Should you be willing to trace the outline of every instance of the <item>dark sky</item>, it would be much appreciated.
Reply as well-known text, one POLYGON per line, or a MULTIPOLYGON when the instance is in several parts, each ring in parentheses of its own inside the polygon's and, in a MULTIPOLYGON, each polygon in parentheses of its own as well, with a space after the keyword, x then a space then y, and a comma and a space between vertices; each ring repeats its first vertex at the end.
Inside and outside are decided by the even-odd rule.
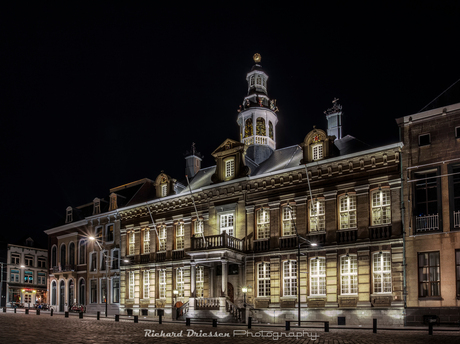
POLYGON ((123 4, 97 1, 85 4, 64 2, 16 3, 2 8, 0 25, 1 93, 0 152, 2 156, 1 210, 2 222, 0 233, 11 241, 23 234, 34 234, 50 228, 63 216, 68 205, 76 206, 90 202, 96 197, 107 197, 110 188, 146 177, 153 179, 163 170, 174 178, 183 179, 185 163, 183 154, 193 142, 205 157, 203 166, 214 165, 210 153, 227 138, 238 139, 237 110, 247 92, 245 76, 254 63, 252 57, 255 52, 262 54, 261 65, 269 76, 268 85, 269 97, 277 99, 278 112, 277 147, 284 147, 300 143, 313 126, 327 128, 323 111, 330 107, 333 97, 339 98, 344 110, 344 134, 350 134, 372 145, 396 142, 399 134, 394 118, 416 113, 452 84, 460 78, 459 47, 459 1, 445 2, 378 5, 374 2, 354 7, 347 2, 338 3, 322 1, 320 6, 305 2, 307 8, 264 2, 217 2, 207 7, 181 5, 177 2, 172 6, 127 2, 123 4))

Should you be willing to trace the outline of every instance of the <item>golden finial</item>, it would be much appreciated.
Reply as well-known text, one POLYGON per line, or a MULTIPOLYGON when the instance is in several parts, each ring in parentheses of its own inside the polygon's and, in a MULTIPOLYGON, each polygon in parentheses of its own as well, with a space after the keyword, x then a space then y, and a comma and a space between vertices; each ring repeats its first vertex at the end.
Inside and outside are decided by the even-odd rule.
POLYGON ((258 53, 257 53, 253 55, 253 60, 254 58, 255 63, 259 63, 261 60, 261 55, 258 53))

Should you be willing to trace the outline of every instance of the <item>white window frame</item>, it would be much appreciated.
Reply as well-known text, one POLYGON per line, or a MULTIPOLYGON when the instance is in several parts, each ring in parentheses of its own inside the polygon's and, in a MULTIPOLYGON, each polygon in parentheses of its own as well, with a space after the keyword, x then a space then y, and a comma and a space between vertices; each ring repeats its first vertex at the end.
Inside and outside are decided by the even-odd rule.
POLYGON ((357 228, 357 210, 356 195, 344 195, 339 198, 339 229, 348 229, 357 228))
POLYGON ((314 296, 320 295, 322 296, 326 295, 326 261, 325 257, 315 257, 310 260, 310 295, 314 296))
POLYGON ((108 301, 108 279, 104 278, 100 278, 99 285, 99 289, 100 303, 105 303, 104 299, 103 290, 103 284, 105 284, 105 291, 106 295, 105 296, 108 301))
POLYGON ((167 229, 165 225, 163 225, 159 227, 158 232, 159 247, 159 251, 166 251, 167 235, 167 229))
POLYGON ((391 263, 391 252, 379 252, 373 254, 373 290, 374 294, 385 294, 392 293, 392 286, 391 263))
POLYGON ((165 184, 161 184, 161 197, 166 197, 168 194, 168 183, 163 183, 165 184))
POLYGON ((184 248, 184 241, 185 243, 184 236, 184 223, 178 223, 176 226, 176 240, 175 244, 176 250, 183 250, 184 248))
POLYGON ((323 148, 323 143, 319 143, 312 145, 311 150, 312 148, 312 160, 314 161, 322 159, 324 155, 323 148))
POLYGON ((309 216, 310 227, 310 232, 325 231, 325 203, 324 199, 316 199, 312 201, 310 201, 310 204, 309 210, 310 218, 309 216))
POLYGON ((37 275, 37 280, 38 284, 43 285, 47 284, 46 283, 46 273, 42 272, 38 272, 37 275))
POLYGON ((270 237, 270 212, 268 208, 262 208, 257 211, 257 239, 269 239, 270 237))
POLYGON ((228 235, 233 237, 234 235, 234 222, 235 218, 233 212, 229 213, 224 213, 219 215, 220 233, 222 234, 224 230, 225 230, 228 235))
POLYGON ((383 225, 387 225, 391 224, 391 192, 389 188, 384 188, 386 189, 381 189, 371 192, 371 211, 372 225, 374 226, 383 225))
POLYGON ((268 297, 272 294, 270 289, 271 285, 270 280, 270 263, 264 262, 258 264, 258 296, 261 297, 268 297))
POLYGON ((232 157, 225 160, 224 161, 224 174, 226 179, 229 178, 231 178, 235 176, 235 159, 236 158, 232 157))
POLYGON ((144 270, 143 275, 143 288, 144 286, 143 293, 143 298, 145 299, 149 299, 150 297, 150 270, 144 270))
MULTIPOLYGON (((20 258, 21 258, 19 253, 12 253, 10 259, 12 265, 19 265, 20 263, 20 258)), ((54 245, 53 247, 55 247, 54 245)))
POLYGON ((200 219, 194 221, 194 233, 195 235, 198 234, 200 235, 203 234, 204 228, 204 221, 200 219))
POLYGON ((134 271, 130 271, 129 274, 129 282, 128 280, 129 285, 129 289, 128 291, 129 295, 129 299, 134 299, 135 295, 135 280, 134 271))
POLYGON ((158 281, 159 285, 159 298, 162 299, 166 299, 166 270, 162 269, 160 270, 159 271, 159 277, 158 281))
POLYGON ((146 254, 146 253, 150 253, 150 228, 148 228, 143 231, 143 253, 146 254))
POLYGON ((358 292, 358 270, 357 255, 350 255, 348 256, 341 256, 340 261, 341 291, 341 295, 356 295, 358 292))
POLYGON ((20 270, 12 269, 10 271, 10 282, 13 283, 19 283, 20 279, 20 270))
POLYGON ((128 255, 134 255, 135 253, 135 233, 134 231, 130 231, 132 232, 128 233, 128 241, 129 239, 128 248, 128 255))
POLYGON ((296 234, 294 226, 294 222, 296 218, 296 207, 294 206, 287 205, 282 207, 282 227, 283 231, 282 236, 291 236, 296 234))
POLYGON ((204 297, 204 267, 202 266, 197 266, 196 269, 196 296, 199 297, 204 297))
POLYGON ((288 260, 283 262, 283 296, 297 296, 297 262, 294 260, 288 260))
POLYGON ((178 292, 177 296, 180 297, 184 297, 185 284, 184 277, 184 269, 182 268, 177 268, 176 271, 176 289, 178 292))

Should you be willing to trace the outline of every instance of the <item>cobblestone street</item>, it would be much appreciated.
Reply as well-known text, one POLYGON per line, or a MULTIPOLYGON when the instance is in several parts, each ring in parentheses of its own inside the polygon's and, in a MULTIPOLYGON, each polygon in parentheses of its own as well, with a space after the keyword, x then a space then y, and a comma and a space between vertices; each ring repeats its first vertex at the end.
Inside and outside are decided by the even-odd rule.
POLYGON ((134 323, 132 319, 115 322, 113 316, 99 320, 85 315, 85 319, 80 319, 75 314, 66 319, 63 314, 55 314, 52 318, 48 312, 38 316, 33 312, 28 315, 21 313, 0 313, 0 321, 1 325, 0 338, 0 343, 113 343, 181 343, 261 343, 265 342, 292 343, 332 343, 336 344, 373 343, 458 343, 460 338, 460 331, 441 331, 434 328, 434 335, 429 336, 427 330, 379 330, 377 334, 373 334, 371 329, 360 330, 352 329, 331 329, 329 333, 324 333, 324 328, 286 331, 281 327, 261 327, 255 326, 250 330, 242 326, 219 325, 215 328, 206 324, 196 324, 186 328, 185 323, 164 323, 160 325, 157 321, 144 321, 140 318, 139 323, 134 323), (207 338, 203 335, 211 333, 221 337, 207 338), (166 337, 174 333, 180 334, 182 330, 182 337, 166 337), (295 334, 300 338, 284 337, 295 334), (271 335, 266 331, 274 331, 271 335), (280 339, 274 339, 278 334, 280 339), (146 333, 152 336, 146 337, 146 333), (314 340, 315 335, 319 336, 314 340))

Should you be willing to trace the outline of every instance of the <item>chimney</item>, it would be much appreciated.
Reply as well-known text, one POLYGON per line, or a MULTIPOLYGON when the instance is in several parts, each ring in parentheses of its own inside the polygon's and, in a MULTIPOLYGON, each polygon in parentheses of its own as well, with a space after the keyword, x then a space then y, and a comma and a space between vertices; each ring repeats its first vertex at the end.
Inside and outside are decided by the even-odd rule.
POLYGON ((195 147, 195 143, 192 143, 192 145, 191 150, 186 152, 185 154, 186 164, 185 173, 189 178, 193 178, 198 172, 201 168, 201 162, 203 157, 200 153, 196 151, 195 147))
POLYGON ((332 108, 328 109, 324 112, 326 116, 328 122, 327 133, 328 136, 335 136, 337 140, 342 138, 342 106, 338 102, 339 99, 335 98, 332 102, 333 104, 332 108))

